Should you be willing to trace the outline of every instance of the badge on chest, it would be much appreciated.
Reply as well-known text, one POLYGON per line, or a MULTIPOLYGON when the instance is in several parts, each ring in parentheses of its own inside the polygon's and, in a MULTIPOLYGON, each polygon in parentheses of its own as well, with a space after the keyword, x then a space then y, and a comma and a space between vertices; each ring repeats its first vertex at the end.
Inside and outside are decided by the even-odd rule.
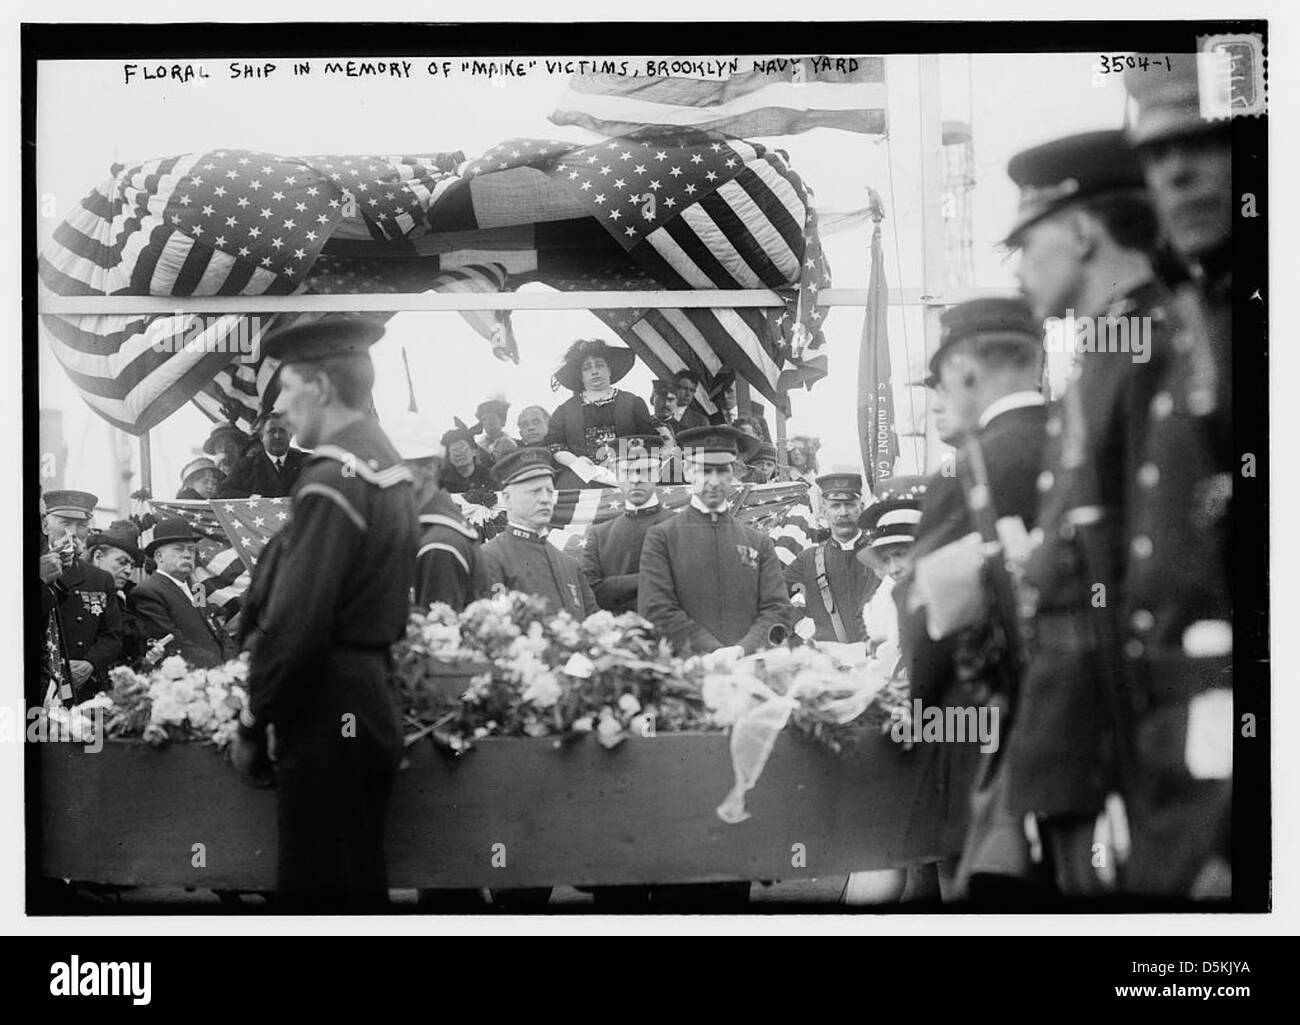
POLYGON ((750 546, 742 545, 737 545, 736 548, 741 564, 752 569, 758 569, 758 550, 750 546))
POLYGON ((98 616, 102 614, 106 606, 107 596, 106 592, 100 591, 75 591, 85 609, 93 616, 98 616))

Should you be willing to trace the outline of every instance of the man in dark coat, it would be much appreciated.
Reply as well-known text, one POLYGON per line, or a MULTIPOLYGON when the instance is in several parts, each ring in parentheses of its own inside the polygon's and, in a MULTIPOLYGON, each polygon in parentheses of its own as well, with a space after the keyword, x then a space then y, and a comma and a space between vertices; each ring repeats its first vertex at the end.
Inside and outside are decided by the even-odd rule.
POLYGON ((753 450, 755 442, 733 427, 721 425, 696 428, 678 436, 692 493, 688 507, 648 531, 641 557, 638 611, 683 653, 735 655, 748 654, 784 640, 793 624, 793 614, 780 563, 770 536, 735 520, 728 497, 734 483, 734 461, 753 450))
POLYGON ((123 661, 129 664, 137 662, 145 653, 146 645, 143 634, 134 613, 127 602, 136 585, 132 579, 133 572, 144 564, 144 556, 138 544, 138 534, 126 528, 125 523, 114 523, 109 530, 89 535, 86 544, 87 560, 91 565, 108 573, 114 582, 119 613, 122 621, 123 661))
POLYGON ((517 449, 497 462, 492 470, 504 492, 508 527, 483 547, 482 560, 485 594, 500 588, 544 597, 551 612, 567 611, 580 620, 598 609, 597 602, 578 562, 546 541, 555 501, 554 472, 549 449, 533 447, 517 449))
POLYGON ((650 528, 671 517, 673 513, 662 506, 656 485, 662 468, 660 456, 661 438, 657 435, 639 435, 620 439, 616 470, 624 500, 624 511, 616 518, 590 527, 583 542, 582 561, 583 571, 601 608, 615 613, 636 612, 640 560, 646 534, 650 528))
POLYGON ((254 495, 267 498, 288 497, 307 457, 302 450, 291 446, 289 429, 282 414, 272 410, 261 419, 260 434, 262 449, 244 456, 218 487, 217 496, 223 498, 248 498, 254 495))
POLYGON ((1022 191, 1021 209, 1006 243, 1021 250, 1018 277, 1034 311, 1054 331, 1073 326, 1059 342, 1085 344, 1090 329, 1103 348, 1078 350, 1065 398, 1050 415, 1038 520, 1044 538, 1025 568, 1036 606, 1029 662, 1007 748, 1009 808, 1016 814, 1034 816, 1044 859, 1060 892, 1072 896, 1100 895, 1116 887, 1119 851, 1096 856, 1097 819, 1132 782, 1128 750, 1132 716, 1122 670, 1123 631, 1120 618, 1126 509, 1125 482, 1132 477, 1134 448, 1144 433, 1145 412, 1170 349, 1172 320, 1166 291, 1156 281, 1151 258, 1157 231, 1138 160, 1118 130, 1068 136, 1014 156, 1008 172, 1022 191), (1149 338, 1132 329, 1123 336, 1131 352, 1108 351, 1109 325, 1151 325, 1149 338))
POLYGON ((42 525, 51 551, 62 553, 63 571, 50 584, 50 600, 57 609, 61 634, 71 676, 71 694, 61 696, 65 703, 84 701, 108 686, 108 670, 119 662, 122 654, 122 626, 114 579, 106 572, 90 565, 81 558, 97 497, 89 493, 76 491, 51 491, 44 496, 46 511, 42 525))
POLYGON ((249 696, 231 756, 242 772, 265 775, 269 771, 267 729, 274 726, 278 812, 278 897, 292 910, 356 910, 381 908, 387 901, 387 877, 383 846, 387 805, 402 750, 401 724, 387 680, 392 646, 406 631, 415 563, 416 522, 409 473, 369 410, 375 372, 367 350, 382 334, 382 327, 357 316, 297 326, 266 343, 266 352, 281 359, 279 406, 297 438, 313 450, 294 489, 291 522, 267 547, 246 601, 244 639, 250 649, 249 696))
POLYGON ((191 579, 195 568, 198 537, 184 519, 172 519, 159 521, 154 527, 152 540, 145 546, 144 554, 156 563, 157 571, 133 589, 130 598, 130 609, 147 644, 170 635, 171 639, 162 647, 166 655, 178 654, 191 664, 202 667, 218 665, 233 655, 233 648, 224 630, 216 624, 209 612, 202 589, 193 585, 191 579))
MULTIPOLYGON (((1045 403, 1040 390, 1042 343, 1041 326, 1021 299, 988 298, 958 304, 941 314, 942 339, 929 365, 952 433, 973 437, 980 446, 988 476, 989 497, 997 518, 1019 517, 1028 531, 1034 526, 1037 508, 1036 488, 1045 437, 1045 403)), ((896 589, 901 639, 913 695, 929 704, 968 706, 979 700, 999 709, 999 728, 1005 728, 1011 695, 1000 692, 978 697, 978 684, 993 685, 1000 653, 979 650, 988 636, 985 629, 971 628, 935 641, 928 635, 927 613, 913 578, 905 578, 896 589), (973 679, 976 688, 957 686, 973 679), (981 656, 993 661, 980 665, 981 656)), ((1021 820, 1007 812, 1005 761, 996 749, 979 755, 957 887, 975 898, 1021 898, 1032 872, 1021 820)), ((971 467, 963 448, 952 476, 937 474, 925 494, 912 564, 975 530, 962 482, 970 482, 971 467)), ((959 794, 962 778, 973 769, 965 759, 972 745, 944 743, 938 761, 949 760, 939 768, 959 794)))
POLYGON ((1136 72, 1126 74, 1126 85, 1139 107, 1130 131, 1164 235, 1192 278, 1178 288, 1173 302, 1179 321, 1170 358, 1148 403, 1128 485, 1132 512, 1126 523, 1125 649, 1138 709, 1134 748, 1138 784, 1129 803, 1132 849, 1124 887, 1137 894, 1225 898, 1231 894, 1232 744, 1236 723, 1232 690, 1233 623, 1227 568, 1232 532, 1232 489, 1242 456, 1234 450, 1231 411, 1233 225, 1237 214, 1230 121, 1203 116, 1198 73, 1203 55, 1171 54, 1172 70, 1143 83, 1136 72))
POLYGON ((805 615, 811 618, 816 628, 815 640, 843 643, 857 643, 865 640, 862 610, 879 585, 879 579, 860 556, 868 541, 858 523, 863 510, 861 473, 836 472, 818 476, 816 482, 821 491, 822 512, 831 529, 831 536, 827 541, 801 552, 785 570, 786 581, 793 593, 803 594, 805 615))

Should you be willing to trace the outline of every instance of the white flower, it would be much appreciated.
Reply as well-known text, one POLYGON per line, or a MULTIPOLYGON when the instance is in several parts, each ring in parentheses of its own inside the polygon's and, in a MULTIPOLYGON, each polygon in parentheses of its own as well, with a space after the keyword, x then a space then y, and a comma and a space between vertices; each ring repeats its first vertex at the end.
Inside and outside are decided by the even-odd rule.
POLYGON ((624 693, 618 700, 618 706, 621 711, 628 715, 634 715, 640 711, 641 707, 640 703, 636 697, 629 693, 624 693))
POLYGON ((810 617, 804 617, 795 625, 795 633, 801 638, 805 640, 810 640, 816 635, 816 624, 810 617))
POLYGON ((173 655, 164 659, 159 666, 157 671, 164 679, 177 680, 186 676, 190 669, 180 655, 173 655))
POLYGON ((212 707, 205 701, 196 701, 185 706, 185 714, 191 726, 197 729, 202 730, 212 722, 214 715, 212 707))
POLYGON ((569 658, 563 670, 568 675, 582 679, 590 679, 595 671, 595 665, 590 658, 579 652, 575 652, 569 658))
POLYGON ((574 721, 572 725, 572 731, 579 733, 583 733, 590 732, 593 728, 594 724, 591 716, 584 716, 574 721))
POLYGON ((611 739, 624 731, 622 724, 612 717, 602 717, 597 726, 596 731, 599 736, 605 739, 611 739))
POLYGON ((554 674, 550 672, 541 672, 534 675, 522 695, 522 700, 533 704, 540 709, 550 708, 558 701, 562 693, 562 688, 554 674))

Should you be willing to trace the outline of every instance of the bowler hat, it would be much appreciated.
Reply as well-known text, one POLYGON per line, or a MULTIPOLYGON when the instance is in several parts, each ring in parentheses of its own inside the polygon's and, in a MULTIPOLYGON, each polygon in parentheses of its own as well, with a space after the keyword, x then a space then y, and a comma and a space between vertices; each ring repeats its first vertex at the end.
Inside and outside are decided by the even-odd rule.
POLYGON ((601 339, 580 339, 572 344, 565 354, 562 364, 553 376, 553 386, 562 386, 574 392, 581 392, 583 388, 581 372, 582 363, 588 358, 597 357, 604 359, 609 368, 611 383, 616 382, 626 375, 635 364, 635 355, 629 348, 610 345, 601 339))
POLYGON ((97 548, 104 547, 116 548, 126 553, 137 565, 143 563, 144 557, 138 544, 138 536, 132 532, 107 530, 93 533, 86 539, 85 548, 88 554, 92 554, 97 548))
POLYGON ((151 558, 155 551, 164 544, 183 542, 195 543, 201 540, 201 535, 194 532, 188 521, 180 518, 173 518, 159 521, 154 527, 152 539, 144 546, 144 553, 151 558))

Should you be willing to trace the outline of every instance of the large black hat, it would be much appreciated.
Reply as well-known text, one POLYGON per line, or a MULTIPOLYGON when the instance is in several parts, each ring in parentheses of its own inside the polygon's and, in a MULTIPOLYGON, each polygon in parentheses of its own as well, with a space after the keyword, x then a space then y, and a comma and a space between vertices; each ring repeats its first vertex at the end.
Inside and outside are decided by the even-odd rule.
POLYGON ((138 565, 143 563, 144 557, 138 543, 138 535, 131 531, 111 530, 92 533, 86 540, 85 549, 88 554, 92 554, 99 547, 111 547, 121 550, 131 557, 134 563, 138 565))
POLYGON ((1019 207, 1013 227, 1006 237, 1006 244, 1015 245, 1021 233, 1029 226, 1076 201, 1105 193, 1120 192, 1141 193, 1145 188, 1143 172, 1138 158, 1120 130, 1108 130, 1071 135, 1024 151, 1013 157, 1008 166, 1008 174, 1020 190, 1019 207))
POLYGON ((729 425, 708 425, 688 429, 677 434, 676 441, 686 458, 709 464, 720 464, 733 463, 738 457, 747 462, 762 444, 761 440, 729 425))
POLYGON ((611 383, 616 382, 626 375, 635 364, 635 354, 628 348, 610 345, 601 339, 580 339, 572 344, 566 352, 562 364, 553 377, 554 386, 562 386, 574 392, 582 392, 581 364, 589 357, 599 357, 604 359, 609 367, 611 383))
POLYGON ((144 552, 147 556, 152 557, 157 548, 164 544, 180 542, 189 542, 194 543, 200 541, 202 536, 194 532, 189 522, 180 518, 172 518, 159 521, 154 527, 152 539, 144 546, 144 552))
POLYGON ((209 455, 217 455, 217 445, 222 438, 226 436, 233 437, 239 444, 241 451, 250 439, 248 435, 233 423, 222 423, 214 427, 203 446, 203 451, 209 455))
POLYGON ((295 324, 270 336, 262 343, 263 355, 277 358, 284 363, 312 361, 340 356, 368 354, 369 348, 384 335, 384 326, 370 318, 351 315, 295 324))
POLYGON ((940 317, 941 334, 938 347, 929 362, 926 384, 932 387, 938 382, 940 367, 944 358, 955 345, 965 340, 978 337, 1022 345, 1036 350, 1042 347, 1042 327, 1023 298, 1009 296, 980 298, 957 304, 945 310, 940 317))

